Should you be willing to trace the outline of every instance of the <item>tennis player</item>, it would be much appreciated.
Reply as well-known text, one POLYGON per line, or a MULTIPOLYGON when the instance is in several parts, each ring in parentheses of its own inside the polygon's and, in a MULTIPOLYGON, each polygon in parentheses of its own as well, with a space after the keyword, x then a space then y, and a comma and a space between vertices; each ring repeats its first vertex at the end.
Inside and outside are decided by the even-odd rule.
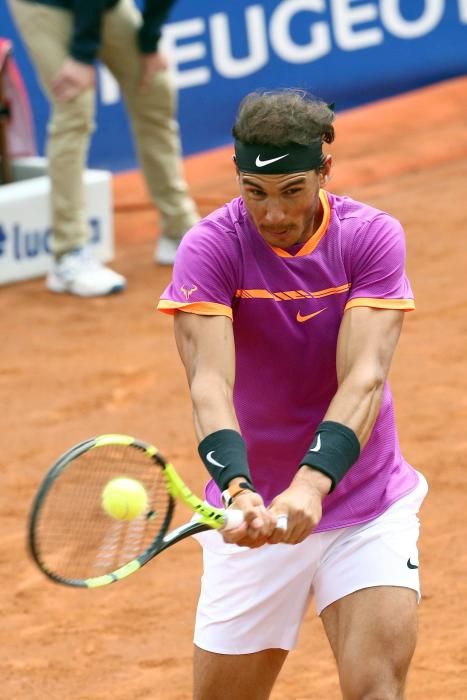
POLYGON ((246 523, 223 538, 218 532, 200 534, 204 555, 204 571, 195 627, 194 692, 195 700, 266 700, 290 649, 296 645, 299 629, 312 596, 337 663, 344 700, 401 700, 416 641, 417 603, 420 596, 417 544, 419 525, 417 513, 427 491, 426 479, 401 456, 387 377, 406 311, 414 309, 413 295, 405 272, 405 243, 402 225, 387 213, 324 189, 331 172, 332 156, 322 150, 334 140, 333 108, 297 89, 248 94, 240 106, 234 127, 236 172, 241 195, 202 220, 185 235, 176 257, 172 281, 159 300, 159 310, 175 315, 175 335, 190 387, 200 456, 211 476, 205 495, 211 504, 242 509, 246 523), (276 528, 278 515, 288 516, 287 530, 276 528))

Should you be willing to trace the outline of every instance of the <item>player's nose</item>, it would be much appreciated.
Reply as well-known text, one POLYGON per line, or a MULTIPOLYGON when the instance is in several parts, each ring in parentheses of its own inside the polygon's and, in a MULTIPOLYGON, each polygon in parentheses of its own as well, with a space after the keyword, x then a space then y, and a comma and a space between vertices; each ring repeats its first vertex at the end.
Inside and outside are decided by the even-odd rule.
POLYGON ((285 213, 281 205, 273 200, 270 200, 266 205, 264 216, 264 223, 270 225, 275 225, 283 223, 285 220, 285 213))

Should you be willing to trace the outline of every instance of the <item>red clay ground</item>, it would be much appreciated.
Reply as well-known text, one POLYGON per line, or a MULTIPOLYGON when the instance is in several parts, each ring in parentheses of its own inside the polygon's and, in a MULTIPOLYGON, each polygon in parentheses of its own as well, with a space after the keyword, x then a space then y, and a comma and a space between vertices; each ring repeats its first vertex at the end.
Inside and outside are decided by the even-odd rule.
MULTIPOLYGON (((0 540, 0 570, 3 612, 0 633, 0 697, 15 700, 188 700, 191 695, 191 636, 201 559, 196 542, 185 542, 122 583, 91 593, 52 585, 33 567, 25 552, 25 524, 30 503, 42 475, 57 456, 75 441, 99 432, 127 432, 158 443, 193 487, 200 490, 204 474, 198 463, 185 378, 175 350, 170 319, 154 312, 155 301, 170 278, 170 269, 159 268, 151 262, 158 220, 148 200, 138 173, 115 177, 117 259, 114 266, 128 277, 129 289, 122 297, 86 300, 49 295, 40 279, 0 289, 2 328, 0 383, 3 487, 0 499, 3 524, 0 540)), ((338 116, 332 189, 372 203, 401 218, 407 233, 409 274, 417 297, 417 312, 408 315, 392 372, 400 436, 406 457, 427 475, 432 489, 422 511, 421 563, 424 599, 420 609, 420 639, 409 678, 408 697, 412 700, 465 700, 467 696, 467 552, 466 548, 467 372, 465 361, 467 322, 466 184, 467 180, 467 79, 459 79, 338 116)), ((318 620, 310 613, 302 630, 300 646, 289 658, 273 695, 274 700, 336 699, 340 697, 334 665, 318 620)), ((204 214, 237 193, 228 148, 186 160, 186 173, 201 210, 204 214)))

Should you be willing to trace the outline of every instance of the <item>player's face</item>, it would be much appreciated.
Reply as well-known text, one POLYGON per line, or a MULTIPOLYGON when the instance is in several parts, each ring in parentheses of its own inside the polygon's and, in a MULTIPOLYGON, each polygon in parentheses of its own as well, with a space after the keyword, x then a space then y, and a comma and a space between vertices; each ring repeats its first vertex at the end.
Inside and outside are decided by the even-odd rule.
POLYGON ((321 221, 322 212, 319 197, 319 190, 327 178, 330 168, 330 159, 322 171, 308 171, 300 173, 272 175, 262 175, 238 172, 238 179, 241 193, 250 217, 260 234, 267 243, 275 247, 286 249, 294 245, 306 242, 318 227, 321 221))

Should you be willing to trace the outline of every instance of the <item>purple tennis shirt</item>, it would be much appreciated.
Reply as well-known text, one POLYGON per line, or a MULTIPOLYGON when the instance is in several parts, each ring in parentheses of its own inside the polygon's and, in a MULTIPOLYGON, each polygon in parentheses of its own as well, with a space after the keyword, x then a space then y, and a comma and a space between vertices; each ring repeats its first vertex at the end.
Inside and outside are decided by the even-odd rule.
MULTIPOLYGON (((346 310, 355 306, 408 310, 414 309, 413 295, 405 273, 405 237, 400 223, 386 213, 346 197, 333 195, 323 190, 319 193, 324 215, 320 227, 308 241, 287 251, 270 246, 260 235, 248 215, 242 198, 236 198, 195 225, 183 238, 177 254, 171 282, 162 295, 157 308, 167 314, 179 311, 209 315, 225 315, 232 319, 235 339, 236 361, 234 404, 241 431, 247 445, 250 468, 255 486, 267 504, 289 485, 337 389, 336 346, 340 323, 346 310)), ((357 524, 375 518, 418 484, 418 474, 402 457, 397 436, 391 391, 386 383, 382 404, 371 435, 359 458, 333 492, 324 498, 322 519, 316 532, 357 524)), ((211 480, 206 487, 206 499, 214 505, 221 505, 219 490, 211 480)))

